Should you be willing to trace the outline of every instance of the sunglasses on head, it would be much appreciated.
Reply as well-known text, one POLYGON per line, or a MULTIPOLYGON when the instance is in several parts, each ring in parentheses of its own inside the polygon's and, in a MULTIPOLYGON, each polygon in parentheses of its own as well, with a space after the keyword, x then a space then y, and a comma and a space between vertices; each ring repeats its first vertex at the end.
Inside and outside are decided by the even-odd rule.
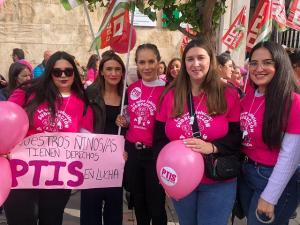
POLYGON ((73 76, 74 72, 74 69, 72 68, 67 68, 63 70, 59 68, 54 68, 52 71, 52 75, 56 77, 61 77, 63 73, 64 73, 66 77, 70 77, 73 76))

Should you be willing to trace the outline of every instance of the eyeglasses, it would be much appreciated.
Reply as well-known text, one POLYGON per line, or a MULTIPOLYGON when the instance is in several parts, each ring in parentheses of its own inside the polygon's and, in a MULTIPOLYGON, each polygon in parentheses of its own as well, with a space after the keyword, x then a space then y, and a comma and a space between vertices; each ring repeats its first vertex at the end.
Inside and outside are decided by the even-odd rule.
POLYGON ((52 71, 52 75, 55 77, 62 77, 63 72, 64 73, 66 77, 70 77, 73 76, 74 72, 74 69, 72 68, 67 68, 63 70, 59 68, 54 68, 52 71))
POLYGON ((249 68, 252 69, 257 69, 259 65, 260 65, 262 69, 267 68, 273 67, 275 65, 275 61, 271 59, 265 59, 267 60, 263 60, 262 62, 259 62, 255 60, 249 62, 249 68))

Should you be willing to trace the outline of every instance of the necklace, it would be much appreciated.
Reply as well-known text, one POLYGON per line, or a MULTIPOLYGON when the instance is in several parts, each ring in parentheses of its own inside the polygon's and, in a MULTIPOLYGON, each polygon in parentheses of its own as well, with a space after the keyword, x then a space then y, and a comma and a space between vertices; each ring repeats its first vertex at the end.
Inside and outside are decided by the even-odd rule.
MULTIPOLYGON (((253 116, 257 113, 261 106, 264 104, 265 100, 264 98, 263 100, 259 105, 256 110, 252 113, 253 116)), ((252 102, 248 111, 248 114, 250 114, 256 97, 255 93, 252 101, 252 102)), ((248 131, 246 130, 244 130, 242 135, 242 139, 245 139, 246 136, 248 136, 248 131)))
MULTIPOLYGON (((265 100, 264 98, 263 100, 259 105, 255 111, 256 112, 251 113, 254 115, 255 115, 263 104, 264 104, 265 100)), ((256 96, 254 95, 251 105, 249 109, 248 114, 250 114, 255 100, 256 96)))
MULTIPOLYGON (((154 88, 153 86, 149 96, 148 97, 145 101, 146 102, 151 98, 154 90, 155 90, 156 86, 154 86, 154 88)), ((142 89, 143 81, 141 81, 140 90, 141 88, 140 100, 142 100, 142 96, 143 92, 142 89)))
MULTIPOLYGON (((189 124, 192 125, 193 125, 195 119, 196 113, 196 112, 198 109, 198 108, 201 104, 203 100, 204 96, 203 94, 198 104, 197 105, 197 106, 194 112, 193 113, 193 108, 191 103, 190 110, 192 115, 190 115, 190 120, 189 124)), ((189 95, 190 101, 192 104, 192 94, 189 95)))
POLYGON ((69 95, 68 98, 67 102, 63 110, 63 112, 65 112, 67 108, 70 101, 71 95, 69 95))

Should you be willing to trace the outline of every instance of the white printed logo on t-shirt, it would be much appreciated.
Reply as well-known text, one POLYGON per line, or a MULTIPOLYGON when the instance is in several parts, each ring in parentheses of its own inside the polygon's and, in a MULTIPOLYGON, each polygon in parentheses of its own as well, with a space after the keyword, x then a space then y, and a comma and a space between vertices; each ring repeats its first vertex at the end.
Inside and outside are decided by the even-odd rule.
POLYGON ((243 139, 242 145, 249 147, 252 147, 253 145, 251 142, 251 138, 249 135, 249 134, 254 132, 255 127, 257 127, 257 122, 255 117, 252 113, 244 112, 242 112, 240 118, 241 130, 243 133, 242 139, 243 139))
POLYGON ((140 98, 141 96, 141 94, 142 92, 140 87, 136 87, 131 91, 130 96, 130 97, 132 100, 136 100, 140 98))

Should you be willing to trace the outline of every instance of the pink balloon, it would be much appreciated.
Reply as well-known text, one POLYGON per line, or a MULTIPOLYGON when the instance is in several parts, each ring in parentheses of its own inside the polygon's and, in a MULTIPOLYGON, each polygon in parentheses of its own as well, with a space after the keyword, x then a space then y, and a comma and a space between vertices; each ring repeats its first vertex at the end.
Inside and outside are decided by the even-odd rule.
POLYGON ((7 198, 11 188, 12 182, 12 177, 11 170, 9 162, 6 158, 0 157, 0 206, 4 203, 7 198))
POLYGON ((0 104, 0 155, 9 153, 16 145, 22 141, 27 133, 29 126, 29 122, 27 114, 23 109, 23 108, 16 104, 12 102, 6 101, 1 101, 0 104))
POLYGON ((4 5, 5 0, 0 0, 0 7, 4 5))
MULTIPOLYGON (((128 50, 129 36, 130 29, 127 30, 123 32, 125 33, 116 41, 115 41, 112 43, 110 45, 113 50, 118 53, 127 53, 128 50)), ((134 47, 136 42, 136 32, 134 28, 133 27, 132 34, 130 49, 131 51, 134 47)))
POLYGON ((177 140, 171 142, 164 147, 161 151, 158 157, 156 167, 157 173, 161 184, 170 197, 178 200, 185 197, 193 191, 199 184, 202 179, 204 171, 204 163, 203 158, 201 154, 193 151, 185 146, 182 140, 177 140))

